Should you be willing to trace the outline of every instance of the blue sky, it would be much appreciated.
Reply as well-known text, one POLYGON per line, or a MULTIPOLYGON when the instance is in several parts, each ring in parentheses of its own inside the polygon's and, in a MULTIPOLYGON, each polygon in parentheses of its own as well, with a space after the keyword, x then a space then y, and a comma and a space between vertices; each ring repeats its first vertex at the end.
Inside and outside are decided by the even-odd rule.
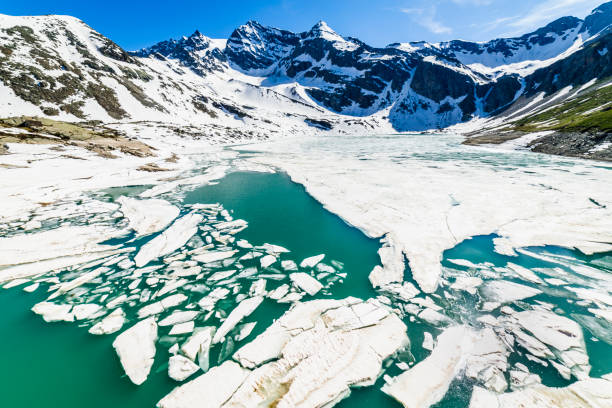
POLYGON ((56 0, 0 0, 0 13, 15 15, 66 14, 78 17, 128 50, 140 48, 168 38, 191 34, 196 29, 213 38, 226 38, 234 28, 250 19, 269 25, 294 31, 305 31, 322 18, 342 36, 354 36, 374 46, 383 46, 390 43, 424 40, 435 41, 458 39, 482 41, 503 36, 511 36, 526 33, 561 16, 572 15, 582 18, 605 0, 387 0, 311 0, 307 1, 277 0, 244 1, 236 0, 214 1, 202 0, 148 1, 132 0, 78 1, 56 0))

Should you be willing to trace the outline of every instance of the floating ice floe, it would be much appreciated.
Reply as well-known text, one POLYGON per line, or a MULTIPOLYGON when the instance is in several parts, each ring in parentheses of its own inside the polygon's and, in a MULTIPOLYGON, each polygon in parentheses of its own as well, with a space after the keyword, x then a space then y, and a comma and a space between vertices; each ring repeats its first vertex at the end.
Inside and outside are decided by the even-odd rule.
POLYGON ((524 285, 508 281, 500 280, 495 281, 488 281, 480 288, 481 292, 489 304, 485 303, 482 310, 489 311, 495 309, 500 305, 535 296, 542 293, 540 290, 524 285))
POLYGON ((157 330, 157 326, 154 316, 139 322, 122 333, 114 340, 113 345, 120 359, 120 361, 127 375, 134 384, 139 385, 143 383, 147 378, 153 364, 156 350, 157 330))
POLYGON ((266 293, 266 289, 267 281, 264 279, 258 279, 252 283, 249 289, 249 296, 253 297, 256 296, 264 296, 266 293))
POLYGON ((552 348, 552 352, 557 356, 562 364, 577 378, 581 380, 588 378, 590 370, 589 360, 584 341, 582 329, 577 323, 565 317, 550 312, 534 310, 517 313, 514 315, 522 328, 528 331, 541 342, 552 348))
POLYGON ((37 290, 40 284, 37 282, 23 288, 24 291, 30 293, 31 293, 37 290))
POLYGON ((244 249, 252 249, 253 247, 254 246, 247 241, 243 239, 241 239, 236 242, 236 244, 237 246, 244 249))
POLYGON ((505 390, 505 382, 503 373, 506 369, 506 358, 507 350, 491 329, 487 329, 477 332, 465 326, 455 326, 445 330, 437 339, 437 344, 431 355, 400 375, 389 379, 381 390, 386 393, 407 407, 428 407, 440 401, 446 393, 452 381, 465 369, 467 376, 477 379, 491 388, 505 390))
POLYGON ((315 295, 324 287, 321 283, 314 278, 307 274, 302 272, 293 273, 289 276, 292 282, 298 287, 303 290, 311 296, 315 295))
POLYGON ((268 293, 268 297, 274 300, 278 300, 284 297, 289 292, 290 288, 291 287, 287 284, 283 284, 268 293))
POLYGON ((233 256, 239 251, 233 250, 227 250, 225 251, 215 251, 205 252, 199 255, 194 256, 193 259, 197 261, 205 264, 214 262, 226 259, 233 256))
POLYGON ((205 406, 207 408, 221 407, 232 395, 239 386, 243 383, 249 372, 238 364, 231 361, 226 361, 222 365, 213 368, 206 373, 187 383, 174 389, 171 393, 158 402, 157 408, 176 408, 199 407, 205 406))
MULTIPOLYGON (((75 320, 79 320, 90 319, 96 316, 99 312, 103 310, 102 306, 95 304, 80 304, 73 307, 72 313, 74 314, 75 320)), ((101 313, 104 314, 104 312, 101 313)))
POLYGON ((209 350, 212 344, 212 341, 216 328, 212 326, 208 326, 206 327, 196 328, 193 333, 180 348, 181 353, 188 358, 193 361, 198 357, 198 363, 201 369, 205 372, 209 369, 209 350))
POLYGON ((498 394, 479 387, 474 388, 470 402, 469 408, 556 408, 560 407, 577 408, 604 408, 612 406, 612 374, 608 374, 598 378, 590 378, 578 381, 566 387, 557 388, 540 385, 533 385, 521 390, 502 394, 498 394))
POLYGON ((394 242, 391 234, 386 234, 384 238, 381 241, 382 245, 378 252, 383 266, 375 266, 369 275, 369 279, 374 288, 379 287, 394 283, 399 283, 403 281, 405 268, 404 255, 398 247, 394 245, 394 242))
POLYGON ((523 279, 529 282, 537 284, 542 284, 543 282, 535 273, 528 269, 519 265, 512 263, 508 263, 507 266, 510 269, 523 279))
POLYGON ((424 337, 424 341, 423 339, 422 347, 427 350, 432 351, 434 348, 434 342, 433 337, 430 332, 425 332, 423 333, 424 337))
POLYGON ((41 315, 46 322, 53 322, 64 321, 71 322, 75 320, 74 314, 71 313, 72 305, 66 304, 56 304, 48 302, 41 302, 33 306, 32 311, 35 313, 41 315))
POLYGON ((277 255, 283 253, 288 253, 291 251, 281 246, 265 243, 262 247, 267 253, 277 255))
POLYGON ((182 323, 188 322, 194 320, 199 313, 198 311, 173 311, 170 315, 163 319, 158 322, 158 326, 167 326, 182 323))
POLYGON ((121 205, 120 210, 129 221, 129 228, 135 230, 138 235, 148 235, 160 231, 170 224, 179 214, 179 208, 173 205, 164 200, 155 199, 145 200, 140 200, 124 196, 117 200, 121 205))
POLYGON ((189 359, 180 355, 175 355, 170 357, 168 367, 168 373, 169 377, 177 381, 183 381, 195 373, 199 370, 199 366, 197 365, 189 359))
POLYGON ((447 261, 457 265, 472 269, 481 269, 486 268, 486 266, 479 264, 475 264, 472 262, 468 260, 464 259, 447 259, 447 261))
POLYGON ((187 296, 181 293, 177 293, 166 297, 157 302, 151 303, 141 308, 137 313, 139 318, 143 318, 158 314, 163 312, 182 303, 187 300, 187 296))
MULTIPOLYGON (((71 256, 82 256, 89 253, 107 251, 116 248, 108 245, 100 245, 99 243, 122 234, 124 232, 107 226, 92 226, 65 226, 37 233, 17 235, 9 237, 0 238, 0 266, 5 266, 29 263, 71 256)), ((4 269, 0 278, 0 283, 2 277, 5 273, 4 269)))
POLYGON ((241 341, 250 335, 251 333, 254 329, 257 323, 258 322, 249 322, 241 326, 237 336, 236 337, 236 341, 241 341))
POLYGON ((111 334, 121 329, 125 321, 125 314, 120 307, 112 312, 104 318, 99 322, 94 325, 89 329, 89 333, 96 335, 111 334))
POLYGON ((256 406, 274 404, 280 408, 287 408, 299 405, 305 407, 330 406, 344 398, 350 393, 350 386, 364 386, 373 384, 380 374, 383 361, 398 350, 408 345, 405 326, 397 316, 375 301, 364 302, 358 299, 349 298, 344 300, 320 300, 297 304, 254 340, 236 352, 234 357, 241 365, 228 361, 186 384, 175 389, 158 403, 158 407, 166 408, 200 406, 203 400, 208 407, 256 406))
POLYGON ((260 263, 262 268, 266 268, 270 266, 276 262, 277 260, 277 258, 275 256, 271 255, 266 255, 261 258, 260 259, 260 263))
POLYGON ((257 297, 248 298, 240 302, 232 312, 228 316, 216 332, 213 338, 213 345, 223 340, 228 333, 243 319, 253 313, 258 306, 260 305, 264 298, 261 296, 255 296, 257 297))
POLYGON ((195 325, 196 324, 192 321, 188 321, 190 322, 179 323, 174 325, 173 326, 169 332, 169 336, 176 335, 180 335, 187 334, 193 332, 195 325))
POLYGON ((300 267, 303 268, 313 268, 321 261, 325 258, 325 254, 322 254, 318 255, 306 258, 300 263, 300 267))
POLYGON ((451 289, 456 290, 462 290, 467 292, 473 295, 476 294, 478 288, 482 285, 483 281, 480 277, 463 276, 459 276, 450 287, 451 289))
POLYGON ((141 267, 153 260, 157 258, 171 253, 186 244, 189 239, 197 232, 197 226, 203 219, 202 215, 195 213, 190 213, 177 220, 161 234, 157 236, 142 246, 140 250, 134 259, 136 266, 141 267))
POLYGON ((298 266, 297 265, 294 261, 290 260, 285 260, 281 261, 281 268, 286 271, 296 271, 298 270, 298 266))

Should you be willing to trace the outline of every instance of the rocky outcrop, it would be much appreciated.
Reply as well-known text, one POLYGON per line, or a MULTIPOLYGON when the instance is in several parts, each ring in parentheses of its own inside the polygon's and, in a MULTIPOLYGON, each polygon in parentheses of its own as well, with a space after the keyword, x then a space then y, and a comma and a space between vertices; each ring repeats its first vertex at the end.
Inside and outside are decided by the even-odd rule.
POLYGON ((250 21, 234 30, 228 39, 225 54, 230 62, 244 72, 265 72, 270 70, 279 60, 287 55, 299 42, 299 36, 291 32, 263 26, 255 21, 250 21))
POLYGON ((212 40, 196 30, 193 34, 187 37, 183 37, 177 40, 172 39, 158 43, 150 47, 130 53, 134 56, 141 57, 154 57, 160 59, 172 59, 180 61, 182 65, 192 70, 200 75, 205 75, 212 71, 223 69, 224 63, 227 59, 222 49, 212 40))

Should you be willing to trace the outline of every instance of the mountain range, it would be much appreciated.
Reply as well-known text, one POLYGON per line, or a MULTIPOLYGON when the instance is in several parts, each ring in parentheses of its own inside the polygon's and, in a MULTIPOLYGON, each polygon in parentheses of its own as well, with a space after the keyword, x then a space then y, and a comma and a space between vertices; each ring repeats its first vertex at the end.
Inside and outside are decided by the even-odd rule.
MULTIPOLYGON (((481 43, 463 41, 394 43, 382 48, 373 47, 355 38, 343 37, 321 20, 306 32, 299 33, 268 27, 251 20, 234 30, 227 40, 209 38, 198 31, 179 39, 171 39, 137 51, 126 51, 76 18, 65 16, 0 16, 0 108, 3 116, 31 115, 70 121, 150 121, 183 124, 206 130, 209 134, 228 133, 238 138, 265 138, 278 134, 299 134, 305 131, 341 133, 420 131, 485 120, 490 129, 499 131, 502 117, 504 126, 538 114, 544 106, 550 108, 594 92, 604 103, 593 112, 610 106, 606 99, 612 73, 612 1, 598 7, 583 20, 575 17, 563 17, 533 32, 514 38, 504 38, 481 43)), ((609 128, 598 123, 594 128, 607 144, 609 128)))

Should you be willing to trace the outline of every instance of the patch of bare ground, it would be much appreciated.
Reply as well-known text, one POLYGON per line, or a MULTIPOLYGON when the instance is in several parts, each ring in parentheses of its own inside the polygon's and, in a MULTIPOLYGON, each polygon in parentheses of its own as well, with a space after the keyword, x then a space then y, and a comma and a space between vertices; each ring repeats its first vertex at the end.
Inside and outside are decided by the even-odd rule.
POLYGON ((43 118, 22 116, 0 119, 0 154, 9 152, 6 143, 45 144, 55 144, 57 149, 67 146, 77 146, 95 153, 106 158, 116 158, 118 152, 138 157, 145 157, 154 156, 154 148, 136 140, 132 140, 119 131, 107 127, 98 122, 87 122, 71 123, 43 118))

